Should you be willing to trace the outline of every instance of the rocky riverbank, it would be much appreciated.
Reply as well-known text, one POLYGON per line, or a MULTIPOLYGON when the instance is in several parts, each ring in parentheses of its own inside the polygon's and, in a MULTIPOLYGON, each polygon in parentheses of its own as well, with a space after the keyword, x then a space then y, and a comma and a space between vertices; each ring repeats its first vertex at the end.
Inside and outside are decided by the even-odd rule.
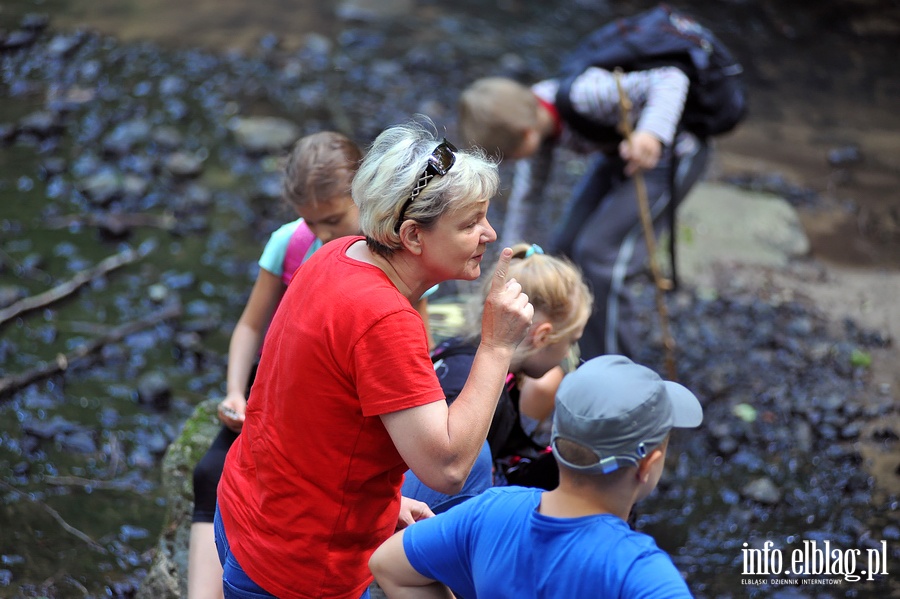
MULTIPOLYGON (((287 215, 278 206, 279 158, 294 137, 326 127, 345 130, 364 144, 385 126, 424 111, 452 133, 456 92, 477 75, 501 72, 532 80, 550 71, 556 59, 535 49, 561 47, 571 36, 564 27, 547 27, 542 6, 507 2, 490 18, 431 7, 387 28, 377 16, 347 15, 337 22, 334 35, 306 34, 293 47, 265 35, 249 50, 222 52, 198 48, 166 49, 145 41, 126 43, 84 28, 56 28, 45 15, 29 15, 1 34, 0 127, 0 297, 8 307, 72 279, 112 256, 136 247, 139 260, 88 281, 65 300, 25 312, 4 325, 0 341, 1 377, 50 372, 6 393, 0 406, 0 461, 9 464, 0 519, 0 596, 133 596, 151 571, 181 572, 184 536, 164 521, 187 509, 189 465, 198 450, 183 450, 185 437, 203 444, 189 420, 203 401, 221 392, 227 338, 250 289, 254 263, 266 237, 287 215), (168 446, 169 459, 182 456, 177 465, 159 463, 168 446), (80 533, 65 530, 47 508, 80 533), (144 321, 145 328, 119 328, 144 321)), ((811 541, 864 551, 886 545, 891 563, 897 563, 897 381, 897 272, 837 269, 816 254, 820 237, 808 238, 814 254, 805 256, 800 232, 809 232, 810 214, 851 215, 861 204, 845 197, 855 180, 878 183, 893 154, 867 163, 863 136, 801 133, 775 115, 723 139, 708 180, 730 185, 713 191, 695 223, 685 213, 682 258, 698 249, 702 265, 669 300, 680 378, 706 400, 707 423, 698 434, 677 439, 667 482, 643 510, 638 524, 670 551, 698 597, 732 596, 741 585, 743 543, 756 550, 767 541, 786 551, 811 541), (816 147, 833 187, 804 183, 796 164, 807 147, 816 147), (734 255, 740 233, 772 234, 750 254, 734 255), (776 219, 754 228, 756 202, 779 205, 776 219), (770 196, 725 198, 737 188, 765 190, 790 200, 788 209, 770 196), (785 247, 777 262, 756 263, 776 243, 785 247), (728 232, 715 246, 701 245, 707 234, 728 232), (834 149, 844 157, 831 166, 825 156, 834 149)), ((639 286, 647 345, 639 358, 663 370, 651 287, 639 286)), ((585 162, 568 155, 550 189, 544 220, 552 220, 585 162)), ((892 570, 875 581, 842 582, 833 595, 884 597, 899 593, 892 570)), ((760 97, 769 97, 778 57, 767 56, 752 65, 760 97)), ((721 22, 727 31, 763 30, 760 39, 783 39, 765 28, 774 15, 721 22)), ((576 23, 586 8, 566 5, 553 14, 560 24, 576 23)), ((752 584, 750 596, 784 596, 781 584, 752 584)), ((862 255, 870 248, 848 234, 846 244, 862 255)), ((503 218, 503 196, 494 203, 493 221, 503 218)), ((182 582, 177 575, 163 586, 174 594, 182 582)), ((878 89, 890 89, 890 78, 878 78, 878 89)), ((198 418, 214 428, 208 412, 198 418)), ((535 242, 546 228, 535 225, 535 242)))

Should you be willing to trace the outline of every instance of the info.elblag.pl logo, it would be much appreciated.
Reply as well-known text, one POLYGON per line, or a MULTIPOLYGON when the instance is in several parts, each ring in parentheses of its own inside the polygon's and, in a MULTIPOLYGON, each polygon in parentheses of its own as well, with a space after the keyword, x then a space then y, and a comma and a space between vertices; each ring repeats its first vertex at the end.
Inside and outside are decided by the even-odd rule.
POLYGON ((833 547, 830 541, 804 540, 800 546, 791 550, 784 550, 774 547, 774 542, 766 541, 761 549, 749 548, 748 543, 742 543, 742 575, 752 577, 742 579, 742 584, 811 585, 831 585, 868 580, 888 575, 887 566, 888 552, 887 541, 881 540, 879 546, 865 549, 844 549, 833 547), (799 578, 795 577, 819 577, 815 578, 799 578))

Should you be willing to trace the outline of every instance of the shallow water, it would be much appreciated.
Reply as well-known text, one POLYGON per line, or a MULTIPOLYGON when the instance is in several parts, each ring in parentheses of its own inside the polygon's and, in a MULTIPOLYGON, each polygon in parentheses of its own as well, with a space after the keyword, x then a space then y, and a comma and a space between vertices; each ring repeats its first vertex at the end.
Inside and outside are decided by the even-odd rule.
MULTIPOLYGON (((268 0, 249 4, 240 0, 189 3, 153 0, 124 5, 114 0, 44 0, 0 6, 0 27, 9 28, 28 12, 51 14, 51 34, 90 26, 124 42, 101 42, 76 61, 82 72, 95 68, 113 93, 101 99, 103 108, 58 143, 20 143, 0 149, 0 286, 14 285, 30 296, 129 246, 153 248, 144 259, 88 286, 70 299, 0 328, 0 362, 3 376, 32 368, 166 304, 150 291, 157 284, 182 301, 183 317, 153 326, 107 347, 87 366, 22 390, 0 404, 0 463, 9 474, 3 482, 30 494, 27 499, 4 487, 0 524, 0 596, 128 595, 142 572, 166 510, 157 482, 160 454, 194 404, 221 391, 226 341, 252 281, 253 265, 268 232, 284 216, 262 189, 278 168, 274 160, 246 160, 228 143, 223 123, 195 105, 206 104, 227 114, 281 114, 309 128, 350 125, 361 142, 412 112, 424 111, 452 129, 454 91, 475 77, 505 69, 533 78, 549 74, 556 60, 553 50, 589 26, 592 17, 625 11, 601 2, 551 3, 508 0, 486 8, 480 2, 377 2, 381 16, 369 21, 336 18, 330 3, 268 0), (103 239, 91 226, 49 227, 49 217, 99 211, 47 173, 48 158, 64 156, 68 171, 89 170, 100 139, 90 129, 133 118, 164 119, 179 108, 151 96, 144 105, 145 85, 176 69, 194 93, 183 93, 191 119, 178 121, 188 149, 208 152, 201 184, 213 191, 213 202, 181 211, 181 233, 139 227, 126 239, 103 239), (220 51, 239 46, 247 59, 277 46, 288 52, 309 46, 313 30, 338 47, 339 68, 317 71, 310 61, 280 71, 237 57, 217 62, 220 51), (136 389, 141 376, 161 372, 171 387, 171 405, 163 410, 139 402, 136 389), (335 95, 323 101, 314 81, 300 86, 300 99, 278 95, 295 87, 266 79, 295 72, 303 82, 320 78, 335 95), (45 437, 22 429, 58 417, 75 428, 45 437), (104 554, 63 529, 45 505, 107 550, 104 554), (199 333, 202 344, 187 351, 176 339, 182 333, 199 333), (179 50, 177 59, 164 57, 170 48, 179 50), (122 485, 111 490, 96 481, 122 485)), ((710 176, 748 178, 750 184, 796 194, 818 256, 862 266, 900 266, 896 196, 900 174, 900 115, 895 111, 900 74, 895 58, 898 33, 861 36, 853 33, 868 16, 891 23, 891 4, 833 3, 800 9, 749 2, 704 4, 705 16, 732 35, 735 49, 748 66, 752 102, 750 119, 736 132, 718 141, 719 155, 710 176), (862 160, 830 167, 828 152, 856 144, 862 160)), ((737 584, 732 561, 740 555, 739 531, 707 531, 696 514, 683 514, 677 527, 647 515, 643 523, 671 551, 698 551, 679 563, 694 563, 693 575, 708 582, 697 589, 716 597, 737 584), (692 538, 683 522, 699 523, 692 538)), ((705 498, 700 511, 720 512, 729 505, 741 514, 726 525, 758 529, 760 518, 781 518, 764 510, 734 507, 734 488, 748 471, 768 471, 754 462, 724 472, 703 455, 704 441, 695 439, 682 446, 684 464, 699 464, 691 496, 705 498)), ((45 105, 49 92, 40 80, 32 93, 21 81, 3 81, 0 122, 13 122, 45 105)), ((191 194, 186 181, 169 181, 139 201, 112 208, 157 213, 191 194)), ((658 513, 676 518, 683 485, 678 482, 661 495, 658 513)), ((22 69, 37 77, 73 79, 64 62, 57 73, 46 64, 22 69)), ((880 531, 897 509, 879 505, 877 520, 865 525, 880 531)), ((855 469, 846 463, 825 480, 832 484, 855 469)), ((128 155, 117 162, 124 171, 142 168, 128 155)), ((883 596, 884 589, 859 588, 859 596, 883 596)), ((775 596, 777 589, 754 589, 759 596, 775 596)), ((784 519, 773 533, 784 534, 784 519)), ((809 477, 805 465, 795 475, 809 477)))

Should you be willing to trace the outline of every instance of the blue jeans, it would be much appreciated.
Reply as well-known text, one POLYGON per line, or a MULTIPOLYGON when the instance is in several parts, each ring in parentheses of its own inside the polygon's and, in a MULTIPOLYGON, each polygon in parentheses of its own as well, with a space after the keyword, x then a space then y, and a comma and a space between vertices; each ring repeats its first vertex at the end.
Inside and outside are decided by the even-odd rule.
MULTIPOLYGON (((231 552, 217 505, 214 520, 214 531, 219 560, 223 567, 223 582, 224 598, 229 599, 262 599, 275 597, 254 582, 243 570, 235 557, 231 552)), ((370 599, 369 590, 367 589, 359 599, 370 599)))

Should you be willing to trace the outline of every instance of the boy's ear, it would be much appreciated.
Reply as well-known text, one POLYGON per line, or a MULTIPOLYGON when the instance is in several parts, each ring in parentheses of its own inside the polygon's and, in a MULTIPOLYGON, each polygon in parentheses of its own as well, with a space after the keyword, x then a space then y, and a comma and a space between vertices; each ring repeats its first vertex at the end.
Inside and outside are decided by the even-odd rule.
POLYGON ((640 461, 638 465, 637 476, 641 483, 648 483, 653 467, 661 460, 664 460, 664 454, 660 448, 656 448, 648 455, 640 461))

